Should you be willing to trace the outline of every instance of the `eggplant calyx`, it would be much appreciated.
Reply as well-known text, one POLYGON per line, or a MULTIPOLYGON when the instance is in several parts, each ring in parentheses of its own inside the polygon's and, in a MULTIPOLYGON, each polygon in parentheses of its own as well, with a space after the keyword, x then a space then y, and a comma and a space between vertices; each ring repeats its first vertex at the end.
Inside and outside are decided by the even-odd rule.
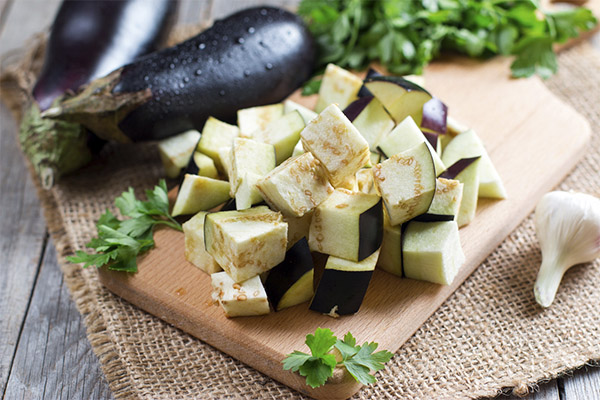
POLYGON ((32 165, 41 182, 43 189, 50 189, 60 176, 76 170, 85 165, 91 160, 92 156, 87 144, 87 132, 81 125, 63 121, 47 119, 41 117, 39 106, 36 102, 32 102, 29 108, 27 108, 21 123, 19 133, 19 141, 23 151, 32 165))
POLYGON ((44 118, 57 119, 81 124, 103 139, 126 143, 132 142, 119 127, 119 123, 131 112, 152 98, 152 94, 149 88, 140 91, 127 93, 111 93, 120 79, 122 69, 117 69, 105 77, 94 80, 79 93, 72 97, 66 98, 56 105, 48 109, 40 115, 44 118))

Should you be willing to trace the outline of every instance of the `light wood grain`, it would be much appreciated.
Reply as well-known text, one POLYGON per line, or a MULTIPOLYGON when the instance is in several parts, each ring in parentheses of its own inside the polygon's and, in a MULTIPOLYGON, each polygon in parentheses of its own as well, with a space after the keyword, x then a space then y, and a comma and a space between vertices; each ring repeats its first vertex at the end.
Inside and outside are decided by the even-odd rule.
POLYGON ((563 378, 563 383, 561 388, 564 394, 564 399, 575 399, 600 400, 600 367, 587 367, 574 372, 572 376, 567 376, 563 378))
POLYGON ((87 338, 81 317, 70 297, 57 262, 54 246, 50 243, 44 255, 42 265, 15 356, 5 393, 5 399, 107 399, 112 397, 87 338))
POLYGON ((16 128, 5 105, 0 105, 0 177, 0 326, 0 394, 3 391, 18 341, 20 329, 24 319, 38 269, 38 261, 43 249, 45 226, 38 201, 15 139, 16 128))
MULTIPOLYGON (((507 188, 509 199, 501 201, 481 200, 476 220, 461 230, 461 240, 467 261, 452 285, 444 286, 395 277, 377 270, 358 315, 334 319, 309 311, 305 304, 262 317, 226 319, 220 308, 212 306, 208 294, 211 290, 209 277, 186 261, 183 255, 183 234, 170 230, 162 230, 155 235, 157 247, 140 260, 140 271, 132 276, 103 270, 101 277, 108 288, 133 303, 288 385, 317 398, 345 398, 359 388, 354 385, 341 385, 313 390, 304 385, 297 375, 282 370, 280 362, 291 350, 303 348, 304 336, 318 327, 327 327, 340 334, 349 331, 362 340, 377 341, 381 347, 395 352, 534 207, 540 197, 560 182, 582 156, 590 135, 589 125, 581 116, 553 96, 538 79, 512 80, 508 78, 508 60, 502 59, 481 63, 460 58, 434 64, 428 68, 425 76, 428 89, 447 103, 453 116, 475 128, 482 138, 507 188), (573 133, 567 137, 563 132, 567 130, 573 133), (169 263, 168 275, 163 267, 169 263)), ((293 97, 309 106, 316 98, 293 97)))

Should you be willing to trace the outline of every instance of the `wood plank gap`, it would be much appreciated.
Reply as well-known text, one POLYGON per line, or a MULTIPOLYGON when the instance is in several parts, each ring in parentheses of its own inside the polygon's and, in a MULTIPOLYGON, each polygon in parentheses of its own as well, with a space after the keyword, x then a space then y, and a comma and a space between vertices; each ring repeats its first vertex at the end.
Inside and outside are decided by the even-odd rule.
POLYGON ((14 0, 7 0, 0 11, 0 37, 2 36, 3 30, 7 19, 13 4, 14 0))
POLYGON ((567 400, 565 391, 564 380, 562 377, 558 377, 560 378, 557 378, 557 383, 559 398, 559 400, 567 400))
POLYGON ((28 299, 24 314, 20 325, 16 343, 12 357, 10 362, 8 366, 8 374, 6 378, 6 384, 4 385, 2 397, 4 400, 14 363, 21 339, 25 323, 28 315, 35 290, 40 273, 41 267, 43 263, 46 252, 46 248, 48 244, 49 235, 46 230, 37 263, 35 277, 32 285, 32 289, 28 299))

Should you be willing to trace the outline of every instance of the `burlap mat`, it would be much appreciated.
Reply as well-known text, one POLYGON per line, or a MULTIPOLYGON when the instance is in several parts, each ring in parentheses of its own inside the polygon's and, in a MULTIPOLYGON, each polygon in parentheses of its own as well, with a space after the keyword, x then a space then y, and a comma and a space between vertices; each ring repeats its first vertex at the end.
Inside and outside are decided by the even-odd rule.
MULTIPOLYGON (((361 390, 354 398, 460 399, 495 395, 503 391, 523 394, 536 387, 536 383, 547 380, 600 358, 600 261, 571 269, 565 276, 554 304, 547 310, 540 309, 533 300, 532 287, 541 259, 532 221, 529 216, 415 334, 397 353, 384 370, 378 374, 378 383, 361 390)), ((140 192, 154 185, 163 174, 156 150, 152 145, 110 145, 94 164, 79 173, 64 180, 49 192, 39 192, 64 276, 79 310, 84 315, 89 339, 116 398, 172 399, 287 398, 300 396, 294 391, 113 295, 101 286, 94 269, 83 269, 65 262, 65 257, 83 246, 95 232, 94 222, 107 207, 112 208, 113 199, 130 185, 140 192)), ((582 113, 591 123, 594 134, 590 149, 585 158, 561 185, 559 189, 574 189, 600 196, 600 57, 589 45, 585 44, 562 53, 559 58, 561 72, 546 83, 552 91, 582 113)))

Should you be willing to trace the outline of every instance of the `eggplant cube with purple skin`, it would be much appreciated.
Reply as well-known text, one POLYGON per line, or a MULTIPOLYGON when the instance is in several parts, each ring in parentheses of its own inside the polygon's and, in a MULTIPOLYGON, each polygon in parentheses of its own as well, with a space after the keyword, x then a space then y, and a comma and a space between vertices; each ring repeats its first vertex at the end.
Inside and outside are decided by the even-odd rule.
POLYGON ((465 226, 473 220, 475 216, 478 201, 478 197, 480 170, 480 165, 481 157, 474 157, 470 158, 464 158, 457 161, 448 168, 442 176, 444 178, 457 180, 463 183, 463 191, 460 206, 456 220, 459 227, 465 226))
POLYGON ((436 182, 435 169, 431 153, 425 142, 418 145, 394 156, 373 167, 374 180, 377 190, 381 195, 392 225, 398 225, 426 212, 430 206, 435 192, 436 182))
POLYGON ((402 262, 402 225, 392 225, 384 208, 383 238, 379 256, 377 263, 377 267, 382 269, 387 272, 400 277, 403 277, 402 262))
POLYGON ((379 256, 379 248, 368 257, 359 262, 350 261, 345 259, 332 256, 328 256, 323 273, 317 285, 314 296, 309 307, 311 310, 323 313, 333 317, 343 315, 354 314, 359 310, 364 298, 379 256))
POLYGON ((412 117, 408 117, 400 123, 386 136, 379 142, 378 148, 388 158, 394 155, 409 149, 421 143, 425 142, 431 153, 436 170, 436 175, 440 175, 446 168, 439 155, 427 138, 427 137, 419 128, 412 117))
POLYGON ((382 239, 383 219, 381 199, 377 194, 370 194, 355 192, 344 189, 337 189, 325 201, 318 206, 314 212, 309 233, 310 250, 354 261, 360 261, 369 256, 380 247, 382 239))
POLYGON ((402 251, 404 275, 408 278, 446 285, 450 285, 458 273, 465 260, 460 241, 457 221, 427 222, 419 222, 413 221, 408 224, 404 234, 402 251))
POLYGON ((287 215, 299 217, 312 210, 327 198, 334 190, 326 177, 319 161, 313 157, 311 153, 305 153, 297 157, 289 159, 270 172, 258 182, 257 186, 266 202, 274 208, 287 215))
POLYGON ((185 258, 191 263, 205 272, 211 274, 222 271, 222 269, 208 252, 206 252, 204 238, 204 222, 207 212, 200 212, 182 225, 185 241, 185 258))
POLYGON ((213 289, 213 299, 219 303, 223 309, 227 317, 248 316, 252 316, 268 314, 270 310, 268 299, 266 293, 259 276, 254 277, 242 282, 236 282, 225 272, 219 272, 211 275, 211 281, 213 289))
POLYGON ((204 233, 206 250, 229 275, 237 283, 253 277, 269 270, 284 260, 287 246, 287 223, 284 222, 280 213, 271 210, 265 205, 244 210, 211 213, 206 216, 204 227, 204 233))
POLYGON ((313 285, 314 269, 314 265, 310 250, 306 239, 302 239, 289 249, 283 262, 270 270, 265 282, 265 289, 270 300, 276 311, 309 301, 312 297, 314 293, 313 285))
POLYGON ((311 121, 301 133, 301 138, 304 149, 311 152, 322 164, 330 182, 336 188, 352 176, 370 160, 370 153, 368 143, 343 113, 337 105, 330 105, 311 121))
POLYGON ((394 127, 395 123, 384 108, 380 101, 372 96, 366 96, 358 99, 344 109, 344 113, 367 141, 371 150, 375 151, 380 140, 388 134, 394 127))
POLYGON ((418 85, 401 77, 395 76, 373 76, 365 81, 366 88, 380 101, 396 122, 403 121, 406 117, 411 116, 419 126, 421 124, 423 109, 423 105, 432 98, 431 94, 418 85))

